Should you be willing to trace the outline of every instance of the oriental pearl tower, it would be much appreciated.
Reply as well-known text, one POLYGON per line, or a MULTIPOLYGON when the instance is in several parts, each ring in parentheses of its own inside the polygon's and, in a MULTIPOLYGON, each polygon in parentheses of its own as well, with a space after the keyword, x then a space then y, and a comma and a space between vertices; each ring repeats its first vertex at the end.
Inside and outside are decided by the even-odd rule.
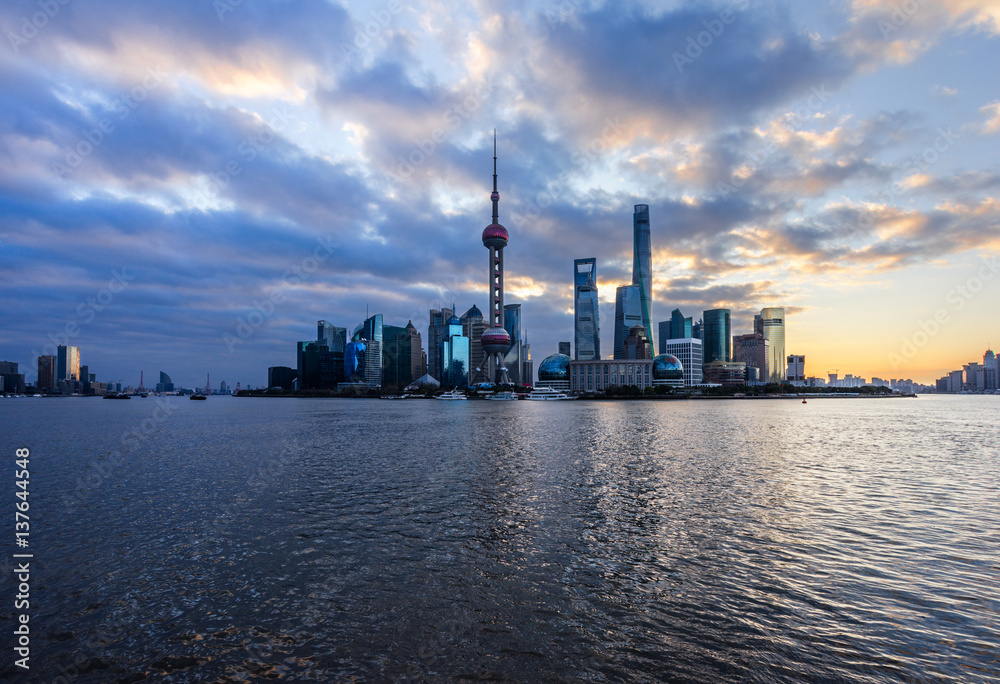
POLYGON ((503 250, 508 242, 508 231, 499 223, 498 212, 499 193, 497 189, 496 156, 496 134, 494 130, 494 164, 492 200, 492 223, 483 230, 482 237, 483 244, 489 251, 490 327, 485 330, 481 337, 482 350, 487 354, 489 367, 493 372, 494 383, 504 385, 512 384, 504 362, 504 356, 510 348, 510 336, 504 327, 503 264, 503 250))

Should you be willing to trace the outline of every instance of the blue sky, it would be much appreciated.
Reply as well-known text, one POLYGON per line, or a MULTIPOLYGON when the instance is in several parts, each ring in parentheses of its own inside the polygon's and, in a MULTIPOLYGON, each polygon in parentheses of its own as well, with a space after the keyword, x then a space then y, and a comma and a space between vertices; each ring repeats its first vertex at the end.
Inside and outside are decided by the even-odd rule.
POLYGON ((99 378, 133 383, 162 369, 186 387, 201 384, 207 371, 215 381, 262 385, 269 365, 294 365, 294 341, 313 338, 317 318, 353 329, 369 310, 425 331, 430 307, 486 305, 486 252, 479 235, 489 221, 492 129, 498 129, 501 219, 512 235, 506 254, 508 302, 519 302, 536 363, 572 336, 572 259, 598 256, 604 347, 611 348, 614 288, 630 280, 632 204, 649 203, 654 254, 654 319, 663 321, 676 306, 697 319, 704 308, 730 307, 738 334, 764 305, 788 308, 788 353, 806 354, 808 375, 830 370, 928 381, 979 356, 997 334, 995 258, 1000 252, 1000 94, 996 77, 1000 7, 995 1, 641 3, 266 2, 142 2, 5 2, 0 10, 0 269, 4 305, 0 358, 20 362, 32 380, 35 355, 68 338, 99 378))

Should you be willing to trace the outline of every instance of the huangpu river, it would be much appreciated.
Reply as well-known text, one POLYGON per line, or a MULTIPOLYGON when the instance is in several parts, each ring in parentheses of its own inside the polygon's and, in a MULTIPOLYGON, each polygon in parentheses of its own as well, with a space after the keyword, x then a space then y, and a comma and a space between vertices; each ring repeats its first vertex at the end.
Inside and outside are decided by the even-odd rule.
POLYGON ((914 399, 816 399, 793 401, 478 402, 210 398, 204 402, 177 399, 0 399, 7 539, 3 561, 4 681, 71 682, 415 681, 995 682, 1000 675, 1000 396, 924 396, 914 399), (30 551, 30 672, 14 667, 14 554, 30 551), (30 547, 14 548, 15 448, 30 448, 30 547))

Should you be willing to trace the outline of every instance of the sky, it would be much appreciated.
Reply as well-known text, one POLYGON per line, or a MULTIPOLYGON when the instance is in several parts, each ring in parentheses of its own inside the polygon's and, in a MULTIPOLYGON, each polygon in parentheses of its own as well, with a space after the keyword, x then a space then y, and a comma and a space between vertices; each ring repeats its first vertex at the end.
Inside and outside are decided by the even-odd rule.
POLYGON ((598 257, 602 348, 612 349, 615 287, 631 282, 633 204, 649 204, 653 251, 653 320, 666 320, 675 307, 697 321, 706 308, 731 308, 733 335, 752 331, 752 315, 768 305, 786 307, 786 354, 805 354, 807 376, 833 372, 930 382, 1000 344, 996 310, 1000 285, 1000 4, 997 0, 780 2, 423 2, 9 0, 0 6, 0 359, 19 362, 30 383, 36 376, 36 356, 73 343, 98 380, 150 385, 162 370, 186 388, 222 381, 263 386, 269 365, 295 365, 295 341, 313 339, 319 318, 353 330, 369 311, 400 327, 411 320, 425 338, 430 308, 487 306, 487 255, 480 234, 490 220, 493 129, 497 129, 500 219, 511 235, 505 253, 506 303, 518 303, 536 365, 573 334, 572 268, 574 258, 598 257))

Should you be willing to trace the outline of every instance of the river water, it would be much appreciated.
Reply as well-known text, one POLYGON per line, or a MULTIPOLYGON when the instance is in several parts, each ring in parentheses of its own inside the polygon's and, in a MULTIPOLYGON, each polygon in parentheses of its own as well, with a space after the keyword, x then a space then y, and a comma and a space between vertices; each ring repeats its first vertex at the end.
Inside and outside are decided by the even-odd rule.
MULTIPOLYGON (((12 462, 15 447, 31 448, 31 671, 19 674, 5 645, 2 675, 21 681, 435 681, 996 681, 1000 674, 1000 429, 1000 397, 923 396, 916 399, 815 399, 806 404, 790 401, 480 402, 257 399, 0 399, 3 456, 12 462)), ((13 580, 4 579, 1 615, 13 626, 13 580)), ((0 567, 10 579, 12 541, 0 567)))

